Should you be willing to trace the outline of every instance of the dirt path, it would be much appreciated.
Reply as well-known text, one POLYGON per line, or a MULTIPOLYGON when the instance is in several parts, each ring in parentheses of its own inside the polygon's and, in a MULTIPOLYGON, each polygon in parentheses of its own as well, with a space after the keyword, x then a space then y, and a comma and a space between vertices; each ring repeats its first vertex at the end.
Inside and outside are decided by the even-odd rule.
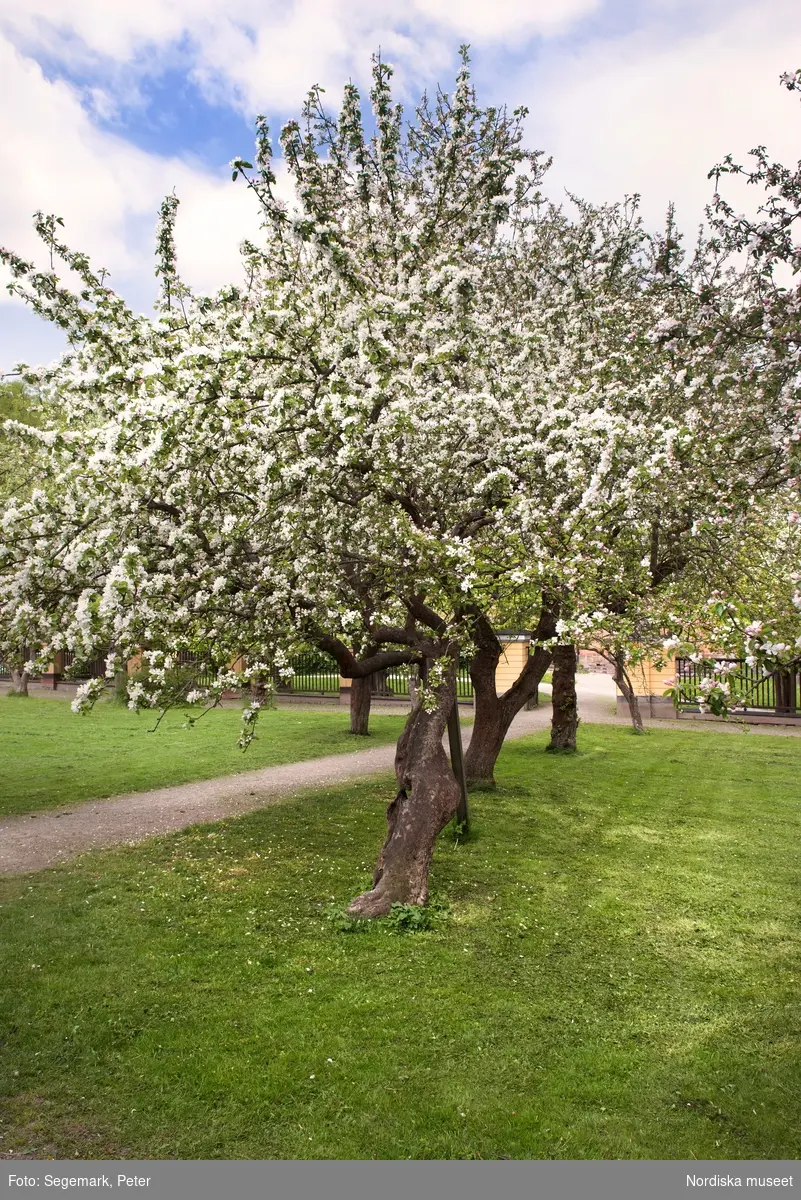
MULTIPOLYGON (((238 815, 275 803, 278 799, 307 790, 346 782, 393 770, 394 748, 393 744, 352 753, 335 755, 224 777, 71 805, 45 812, 0 820, 0 875, 26 874, 67 861, 86 851, 121 844, 133 844, 195 824, 238 815)), ((578 681, 580 713, 584 723, 628 724, 627 717, 615 715, 614 687, 606 676, 585 676, 578 681)), ((546 703, 539 709, 518 715, 507 737, 516 739, 550 724, 550 706, 546 703)), ((799 735, 801 730, 772 726, 752 727, 748 732, 799 735)), ((659 721, 647 723, 670 728, 711 728, 699 722, 668 723, 659 721)), ((741 729, 716 722, 712 727, 738 734, 741 729)), ((469 740, 470 729, 464 729, 465 741, 469 740)))

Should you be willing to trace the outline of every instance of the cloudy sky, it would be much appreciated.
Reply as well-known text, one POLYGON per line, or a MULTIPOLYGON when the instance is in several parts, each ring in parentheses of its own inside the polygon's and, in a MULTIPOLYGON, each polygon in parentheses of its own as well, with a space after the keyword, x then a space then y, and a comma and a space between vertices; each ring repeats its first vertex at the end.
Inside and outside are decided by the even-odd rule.
MULTIPOLYGON (((801 105, 777 84, 780 73, 801 66, 801 24, 797 0, 404 0, 133 0, 0 0, 0 243, 28 256, 37 254, 30 216, 38 208, 64 217, 68 240, 110 271, 113 285, 139 310, 148 310, 153 298, 152 246, 155 216, 163 194, 175 190, 181 201, 178 232, 182 271, 191 284, 208 290, 238 275, 237 245, 258 226, 246 189, 231 183, 228 160, 252 152, 252 117, 263 110, 275 128, 295 113, 310 84, 323 84, 333 108, 347 78, 366 86, 374 49, 394 64, 400 98, 413 102, 423 88, 452 82, 459 43, 469 41, 480 102, 528 106, 528 144, 554 156, 548 191, 557 198, 566 187, 593 200, 612 200, 639 191, 647 224, 657 226, 671 198, 687 231, 697 227, 710 194, 707 171, 728 152, 744 157, 751 147, 764 142, 778 159, 795 162, 801 155, 801 105)), ((0 296, 0 371, 52 358, 61 348, 59 335, 2 292, 0 296)))

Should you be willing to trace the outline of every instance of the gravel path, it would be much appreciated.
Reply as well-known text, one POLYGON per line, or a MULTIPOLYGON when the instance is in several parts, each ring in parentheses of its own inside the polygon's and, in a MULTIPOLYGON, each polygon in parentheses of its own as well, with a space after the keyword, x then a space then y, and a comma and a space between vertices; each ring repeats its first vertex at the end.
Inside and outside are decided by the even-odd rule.
MULTIPOLYGON (((351 753, 341 754, 214 779, 76 804, 42 813, 12 817, 0 821, 0 875, 26 874, 67 861, 86 851, 121 844, 133 844, 198 823, 240 815, 302 791, 338 784, 392 771, 394 760, 394 744, 351 753)), ((579 710, 585 723, 628 724, 628 717, 615 715, 614 685, 608 677, 591 675, 578 678, 579 710)), ((520 713, 513 723, 507 737, 518 738, 549 725, 551 708, 547 703, 535 711, 520 713)), ((648 721, 653 725, 675 729, 717 729, 740 734, 740 727, 718 723, 648 721)), ((777 726, 751 726, 749 732, 799 736, 801 730, 777 726)), ((464 731, 465 741, 469 740, 469 728, 464 731)))

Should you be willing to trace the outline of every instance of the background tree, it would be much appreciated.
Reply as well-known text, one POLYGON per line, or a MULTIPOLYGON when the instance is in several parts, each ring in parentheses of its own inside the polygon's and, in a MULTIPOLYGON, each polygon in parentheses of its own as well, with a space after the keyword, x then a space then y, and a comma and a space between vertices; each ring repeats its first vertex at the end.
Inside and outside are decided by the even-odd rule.
MULTIPOLYGON (((739 302, 723 310, 710 302, 701 315, 701 334, 709 346, 727 347, 732 360, 729 370, 748 390, 750 402, 746 409, 756 433, 753 448, 732 465, 732 473, 742 476, 741 527, 738 538, 731 538, 722 587, 708 571, 699 582, 706 603, 701 611, 683 596, 688 610, 673 613, 668 649, 685 651, 699 662, 715 650, 744 658, 748 665, 777 675, 779 691, 787 690, 787 680, 799 660, 801 628, 797 626, 799 566, 798 513, 801 508, 801 273, 801 162, 792 168, 770 160, 764 145, 752 150, 750 166, 737 165, 731 155, 709 173, 717 187, 708 213, 714 236, 713 245, 722 254, 738 254, 746 260, 739 302), (755 216, 738 213, 721 193, 721 179, 730 174, 741 177, 763 193, 755 216)), ((731 673, 713 665, 702 699, 707 708, 722 714, 745 697, 737 692, 731 673)), ((792 93, 801 94, 801 70, 781 76, 781 83, 792 93)), ((707 525, 704 535, 713 542, 721 531, 707 525)), ((714 380, 724 394, 729 376, 714 380)))
MULTIPOLYGON (((44 418, 41 405, 35 393, 20 380, 11 379, 0 383, 0 508, 13 497, 27 497, 37 480, 37 442, 24 432, 31 427, 36 428, 44 418)), ((11 677, 11 694, 27 697, 30 673, 27 667, 33 653, 24 641, 0 639, 0 659, 9 670, 11 677)))

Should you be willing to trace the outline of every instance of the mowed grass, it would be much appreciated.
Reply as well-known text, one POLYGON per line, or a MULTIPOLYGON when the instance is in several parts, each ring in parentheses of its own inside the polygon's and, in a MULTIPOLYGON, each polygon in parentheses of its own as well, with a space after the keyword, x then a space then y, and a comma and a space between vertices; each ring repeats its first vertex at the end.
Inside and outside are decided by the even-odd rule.
POLYGON ((225 823, 194 828, 135 848, 87 855, 79 864, 0 883, 3 1142, 6 1154, 92 1158, 796 1158, 801 1151, 801 1055, 799 877, 801 741, 659 730, 637 740, 621 727, 581 727, 581 752, 572 757, 545 754, 545 733, 508 746, 501 757, 499 791, 473 797, 474 835, 463 845, 444 832, 432 868, 433 896, 446 907, 430 932, 404 933, 379 923, 348 933, 326 915, 366 887, 383 832, 390 780, 316 793, 225 823))
POLYGON ((370 738, 354 737, 348 731, 348 712, 280 708, 261 712, 256 739, 244 754, 237 745, 242 713, 233 708, 217 709, 201 716, 202 710, 171 710, 153 733, 158 715, 152 712, 133 713, 117 704, 100 703, 86 716, 75 716, 66 700, 0 697, 0 816, 37 811, 59 805, 198 780, 361 749, 397 739, 406 715, 370 715, 370 738), (193 728, 186 728, 187 716, 202 717, 193 728))

